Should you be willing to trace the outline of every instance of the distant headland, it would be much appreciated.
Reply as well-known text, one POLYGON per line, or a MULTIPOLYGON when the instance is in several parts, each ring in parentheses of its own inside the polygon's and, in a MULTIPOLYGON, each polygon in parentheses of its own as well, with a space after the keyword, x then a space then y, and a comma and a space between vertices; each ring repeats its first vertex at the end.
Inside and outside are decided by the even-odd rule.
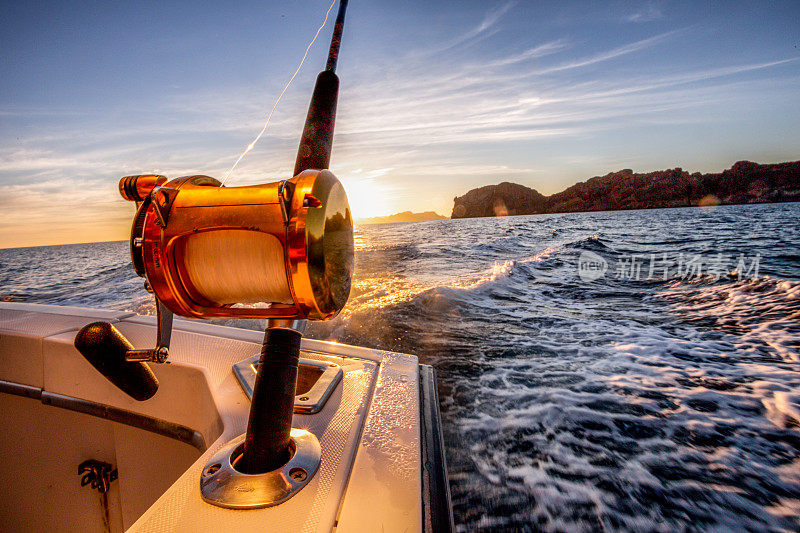
POLYGON ((431 211, 416 213, 409 211, 405 211, 397 214, 360 219, 357 223, 364 224, 376 224, 385 223, 408 222, 412 222, 434 220, 438 220, 448 218, 431 211))
POLYGON ((465 218, 550 213, 619 210, 800 201, 800 161, 772 164, 759 164, 747 161, 741 161, 720 173, 689 173, 679 168, 640 174, 626 169, 589 179, 550 196, 545 196, 533 189, 517 184, 506 182, 474 189, 455 199, 451 218, 465 218))

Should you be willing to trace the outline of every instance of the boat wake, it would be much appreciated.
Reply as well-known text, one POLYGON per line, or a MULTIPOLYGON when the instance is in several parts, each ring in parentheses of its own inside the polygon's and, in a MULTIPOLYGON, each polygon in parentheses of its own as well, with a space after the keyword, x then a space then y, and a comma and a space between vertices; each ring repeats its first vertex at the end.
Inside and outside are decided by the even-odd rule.
MULTIPOLYGON (((772 276, 751 280, 724 278, 625 280, 611 274, 590 284, 579 280, 575 267, 581 251, 599 253, 612 264, 629 253, 699 253, 707 246, 706 236, 656 234, 639 222, 636 238, 618 236, 629 228, 589 230, 566 215, 558 221, 518 218, 485 238, 476 230, 466 265, 454 243, 442 243, 438 254, 422 255, 427 247, 399 248, 428 265, 409 274, 402 253, 374 271, 373 284, 392 296, 376 305, 366 291, 333 323, 315 325, 314 336, 417 354, 438 369, 446 435, 448 458, 455 511, 460 530, 586 530, 673 531, 677 529, 793 530, 800 519, 800 434, 798 428, 800 372, 794 366, 800 347, 798 281, 772 276)), ((766 261, 761 271, 785 274, 788 265, 766 261)), ((765 250, 763 256, 780 255, 780 250, 765 250)))
POLYGON ((738 350, 748 352, 752 358, 776 358, 781 361, 800 362, 800 282, 796 281, 776 279, 767 276, 756 280, 720 280, 714 283, 703 279, 691 284, 676 282, 670 283, 660 296, 672 304, 674 310, 691 322, 737 336, 738 350))

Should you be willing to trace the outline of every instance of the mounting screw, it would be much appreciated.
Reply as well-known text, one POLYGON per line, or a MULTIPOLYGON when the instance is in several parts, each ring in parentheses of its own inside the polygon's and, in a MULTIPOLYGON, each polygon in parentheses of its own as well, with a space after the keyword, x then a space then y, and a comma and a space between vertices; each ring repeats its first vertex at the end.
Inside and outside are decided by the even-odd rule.
POLYGON ((306 480, 308 476, 307 472, 301 468, 297 467, 290 470, 289 474, 292 479, 297 482, 302 482, 306 480))
POLYGON ((307 396, 302 396, 298 399, 301 401, 308 401, 309 399, 309 397, 307 396))
POLYGON ((153 358, 153 362, 160 363, 165 363, 169 355, 167 347, 158 347, 154 352, 153 358))
POLYGON ((203 473, 203 476, 210 476, 217 472, 221 467, 221 464, 217 463, 215 463, 207 468, 203 473))

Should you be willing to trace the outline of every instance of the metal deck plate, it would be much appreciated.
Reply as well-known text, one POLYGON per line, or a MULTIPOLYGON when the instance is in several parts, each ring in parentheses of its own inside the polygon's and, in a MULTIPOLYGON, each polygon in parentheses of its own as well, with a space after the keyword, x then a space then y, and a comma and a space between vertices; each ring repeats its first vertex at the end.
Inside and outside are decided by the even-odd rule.
MULTIPOLYGON (((336 364, 304 358, 299 358, 298 383, 302 379, 304 373, 318 374, 317 379, 309 390, 295 396, 294 413, 313 414, 319 412, 338 384, 342 380, 343 372, 340 366, 336 364)), ((256 355, 233 365, 233 370, 239 382, 248 398, 252 399, 253 389, 260 355, 256 355)))

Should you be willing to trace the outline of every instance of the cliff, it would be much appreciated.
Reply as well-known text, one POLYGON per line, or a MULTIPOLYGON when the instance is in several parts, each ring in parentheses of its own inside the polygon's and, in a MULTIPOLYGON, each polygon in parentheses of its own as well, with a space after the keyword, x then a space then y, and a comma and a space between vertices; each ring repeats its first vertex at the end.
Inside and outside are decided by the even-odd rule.
POLYGON ((518 215, 541 213, 546 207, 547 198, 535 190, 518 184, 504 182, 497 185, 491 185, 471 190, 463 196, 454 199, 454 207, 451 218, 463 218, 518 215))
POLYGON ((759 164, 741 160, 722 173, 690 174, 680 168, 640 174, 627 169, 592 178, 574 185, 561 192, 545 197, 533 189, 520 185, 506 182, 474 189, 455 199, 452 218, 463 218, 547 213, 637 209, 707 205, 800 201, 800 161, 775 164, 759 164))
POLYGON ((448 218, 432 211, 417 213, 408 211, 386 216, 373 217, 361 219, 357 222, 361 224, 374 224, 400 222, 411 222, 433 220, 438 220, 448 218))

